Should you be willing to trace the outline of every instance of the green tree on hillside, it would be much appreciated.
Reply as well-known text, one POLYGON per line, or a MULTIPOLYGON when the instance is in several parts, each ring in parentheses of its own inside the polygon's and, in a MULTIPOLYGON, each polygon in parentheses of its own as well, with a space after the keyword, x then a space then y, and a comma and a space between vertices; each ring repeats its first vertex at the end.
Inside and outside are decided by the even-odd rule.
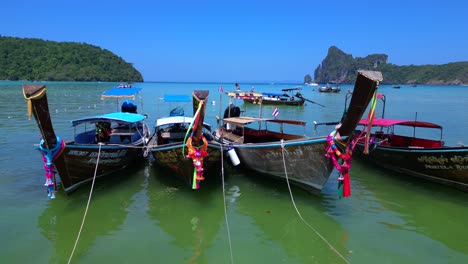
POLYGON ((139 82, 144 81, 141 73, 136 70, 131 63, 126 62, 120 57, 107 50, 91 45, 83 43, 46 41, 38 39, 19 38, 7 37, 0 37, 0 80, 39 80, 62 81, 128 81, 139 82))

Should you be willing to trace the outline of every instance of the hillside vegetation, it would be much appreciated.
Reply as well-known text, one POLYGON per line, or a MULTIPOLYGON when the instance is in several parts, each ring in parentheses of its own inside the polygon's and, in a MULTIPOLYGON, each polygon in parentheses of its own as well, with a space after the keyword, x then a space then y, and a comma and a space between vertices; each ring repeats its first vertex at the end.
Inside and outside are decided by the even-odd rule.
POLYGON ((0 37, 0 80, 37 80, 60 81, 117 81, 142 82, 143 78, 140 72, 135 69, 132 64, 125 61, 108 50, 102 49, 96 46, 83 43, 46 41, 39 39, 4 37, 0 37))
MULTIPOLYGON (((388 58, 387 54, 375 54, 362 58, 359 57, 353 58, 353 56, 345 53, 333 45, 329 49, 326 57, 316 69, 314 81, 318 83, 354 83, 356 76, 357 70, 373 70, 382 71, 384 78, 383 83, 410 84, 468 84, 468 62, 456 62, 440 65, 427 65, 415 66, 417 65, 401 66, 395 65, 387 62, 388 58)), ((306 75, 303 80, 311 78, 306 75)))

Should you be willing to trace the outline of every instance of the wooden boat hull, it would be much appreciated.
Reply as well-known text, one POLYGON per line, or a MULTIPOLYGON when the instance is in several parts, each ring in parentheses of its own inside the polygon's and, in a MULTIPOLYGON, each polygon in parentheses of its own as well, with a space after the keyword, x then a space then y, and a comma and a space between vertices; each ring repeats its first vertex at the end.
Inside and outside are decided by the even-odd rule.
POLYGON ((233 145, 234 149, 239 157, 242 165, 246 168, 269 176, 277 179, 284 180, 287 178, 290 183, 300 187, 312 193, 319 193, 327 181, 333 169, 332 161, 325 156, 327 144, 325 136, 320 138, 311 138, 285 141, 283 145, 279 142, 245 144, 233 145))
MULTIPOLYGON (((327 157, 329 145, 327 136, 313 138, 300 135, 283 133, 282 125, 297 125, 305 126, 305 122, 297 120, 270 120, 258 118, 240 117, 223 119, 224 125, 216 130, 213 135, 217 140, 234 148, 243 167, 279 179, 286 180, 310 192, 319 194, 334 169, 333 159, 327 157), (281 124, 280 130, 253 129, 246 126, 254 122, 264 122, 281 124)), ((360 71, 356 80, 354 92, 347 112, 342 121, 342 125, 337 129, 342 138, 349 136, 356 127, 360 119, 382 79, 382 73, 370 71, 360 71)))
POLYGON ((141 148, 134 148, 109 145, 102 145, 100 150, 98 145, 75 145, 72 141, 66 144, 66 146, 61 155, 62 159, 58 159, 54 162, 55 168, 60 178, 63 189, 68 193, 93 180, 95 173, 97 178, 110 175, 130 167, 141 165, 145 159, 141 148), (96 166, 97 161, 98 165, 96 166))
MULTIPOLYGON (((150 152, 155 161, 158 165, 169 169, 175 173, 175 176, 183 180, 190 186, 192 187, 194 171, 194 167, 192 159, 186 157, 187 153, 187 149, 184 144, 179 142, 171 144, 166 144, 158 146, 152 145, 150 152)), ((204 174, 205 178, 210 175, 210 171, 215 170, 221 159, 221 149, 218 143, 209 142, 207 150, 208 156, 203 158, 203 166, 205 173, 204 174)))
POLYGON ((381 167, 397 172, 412 176, 418 177, 435 182, 456 188, 463 191, 468 192, 468 147, 453 147, 425 149, 419 148, 406 148, 382 146, 378 146, 370 150, 369 154, 363 154, 364 144, 358 143, 356 146, 355 156, 375 164, 381 167))
POLYGON ((318 90, 319 92, 326 93, 338 93, 342 90, 340 88, 334 87, 319 87, 318 90))
MULTIPOLYGON (((261 100, 261 104, 266 105, 283 105, 300 106, 304 105, 305 101, 306 100, 292 100, 294 101, 288 100, 276 100, 278 101, 272 100, 267 100, 263 99, 265 100, 261 100)), ((248 98, 250 99, 243 99, 243 101, 247 103, 258 104, 260 100, 256 99, 252 99, 248 98)))

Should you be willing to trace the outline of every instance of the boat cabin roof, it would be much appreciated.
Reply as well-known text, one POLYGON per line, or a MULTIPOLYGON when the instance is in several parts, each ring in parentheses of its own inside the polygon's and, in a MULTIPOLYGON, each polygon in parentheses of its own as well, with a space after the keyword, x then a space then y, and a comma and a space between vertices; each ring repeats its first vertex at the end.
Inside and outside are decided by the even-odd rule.
POLYGON ((288 124, 305 126, 306 122, 294 120, 274 119, 261 118, 249 117, 229 117, 231 118, 227 118, 223 119, 224 122, 239 126, 243 126, 254 122, 268 122, 273 123, 288 124))
MULTIPOLYGON (((178 124, 189 124, 193 122, 194 120, 194 118, 192 117, 176 116, 172 116, 170 117, 166 117, 157 119, 156 121, 156 125, 157 127, 165 125, 178 124)), ((210 124, 204 122, 203 126, 209 130, 211 131, 211 125, 208 125, 210 124)))
POLYGON ((148 118, 144 115, 125 112, 113 112, 115 113, 110 113, 102 115, 92 116, 74 120, 71 121, 73 126, 76 126, 83 123, 87 123, 108 122, 131 123, 137 123, 142 121, 148 118))
MULTIPOLYGON (((372 126, 379 126, 386 127, 396 125, 398 125, 416 127, 433 128, 442 129, 442 126, 433 123, 420 121, 403 120, 393 119, 378 118, 374 118, 372 121, 372 126)), ((367 119, 363 119, 358 123, 361 125, 368 125, 368 121, 367 119)))
POLYGON ((226 94, 232 98, 236 98, 249 97, 261 97, 262 95, 261 93, 253 92, 236 91, 234 92, 226 92, 226 94))
POLYGON ((137 87, 124 87, 126 88, 120 87, 115 87, 105 92, 101 95, 101 99, 114 98, 122 98, 135 99, 135 97, 141 90, 141 88, 137 87))
POLYGON ((262 95, 265 96, 276 96, 280 97, 284 96, 289 97, 289 95, 282 93, 267 92, 263 92, 262 95))

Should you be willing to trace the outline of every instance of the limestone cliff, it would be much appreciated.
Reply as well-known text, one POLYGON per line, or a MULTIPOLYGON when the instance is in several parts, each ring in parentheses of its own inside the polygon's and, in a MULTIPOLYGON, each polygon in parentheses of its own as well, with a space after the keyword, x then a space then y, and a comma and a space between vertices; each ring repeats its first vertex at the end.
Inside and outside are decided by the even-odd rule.
POLYGON ((388 55, 384 54, 375 54, 369 55, 363 58, 359 57, 353 58, 352 54, 346 54, 337 47, 333 46, 329 48, 328 53, 324 60, 319 64, 314 73, 314 82, 319 83, 353 83, 355 79, 358 70, 377 70, 382 72, 384 77, 383 83, 414 84, 468 84, 468 62, 456 62, 440 65, 418 65, 400 66, 387 63, 388 55))

